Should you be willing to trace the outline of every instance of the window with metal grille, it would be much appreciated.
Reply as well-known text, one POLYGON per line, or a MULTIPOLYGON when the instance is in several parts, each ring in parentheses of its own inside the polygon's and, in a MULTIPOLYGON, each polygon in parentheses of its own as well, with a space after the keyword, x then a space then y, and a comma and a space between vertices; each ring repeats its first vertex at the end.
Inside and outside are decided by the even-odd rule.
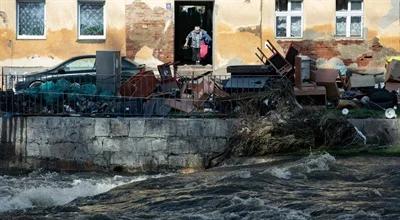
POLYGON ((17 2, 17 39, 45 39, 45 1, 35 0, 21 0, 17 2))
POLYGON ((354 37, 359 38, 363 36, 363 0, 336 0, 336 37, 354 37))
POLYGON ((276 6, 276 38, 303 38, 303 0, 275 0, 276 6))
POLYGON ((104 2, 100 1, 79 1, 79 17, 78 21, 79 25, 78 24, 79 39, 105 39, 105 27, 104 6, 104 2))

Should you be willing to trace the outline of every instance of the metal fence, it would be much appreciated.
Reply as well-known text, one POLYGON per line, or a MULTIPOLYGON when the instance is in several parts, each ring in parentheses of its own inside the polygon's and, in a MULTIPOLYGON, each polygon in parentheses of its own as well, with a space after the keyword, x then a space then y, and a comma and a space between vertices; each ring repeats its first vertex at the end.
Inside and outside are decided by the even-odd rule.
MULTIPOLYGON (((246 100, 255 99, 261 99, 268 92, 281 89, 286 79, 276 75, 252 75, 232 76, 222 75, 182 76, 163 79, 148 72, 139 74, 134 77, 125 77, 117 78, 110 76, 101 76, 94 74, 65 74, 60 76, 10 75, 3 76, 3 90, 0 94, 0 109, 2 113, 9 113, 14 115, 35 116, 47 115, 68 116, 115 117, 224 117, 233 117, 239 114, 246 104, 246 100)), ((255 108, 261 108, 262 103, 253 103, 255 108)))

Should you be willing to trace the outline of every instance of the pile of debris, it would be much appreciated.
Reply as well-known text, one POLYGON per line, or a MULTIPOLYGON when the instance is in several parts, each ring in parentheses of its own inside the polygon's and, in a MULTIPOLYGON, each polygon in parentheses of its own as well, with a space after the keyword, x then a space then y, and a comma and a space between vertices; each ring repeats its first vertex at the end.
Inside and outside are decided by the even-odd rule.
POLYGON ((318 111, 311 109, 304 109, 294 105, 288 105, 288 97, 284 97, 276 109, 271 111, 264 117, 255 116, 251 117, 247 116, 243 118, 239 126, 240 128, 230 139, 226 149, 223 153, 211 156, 206 164, 208 168, 218 166, 230 159, 244 157, 256 157, 274 154, 308 153, 314 150, 332 150, 345 149, 349 147, 360 147, 366 144, 365 136, 344 117, 339 117, 331 112, 318 111))
POLYGON ((377 110, 386 112, 386 118, 396 118, 395 110, 398 104, 398 95, 400 87, 400 58, 393 57, 389 59, 386 67, 386 71, 380 71, 353 69, 338 64, 334 69, 317 69, 313 60, 308 57, 296 56, 295 81, 295 93, 299 101, 303 104, 319 105, 333 107, 343 112, 343 115, 347 115, 354 109, 360 109, 377 110))

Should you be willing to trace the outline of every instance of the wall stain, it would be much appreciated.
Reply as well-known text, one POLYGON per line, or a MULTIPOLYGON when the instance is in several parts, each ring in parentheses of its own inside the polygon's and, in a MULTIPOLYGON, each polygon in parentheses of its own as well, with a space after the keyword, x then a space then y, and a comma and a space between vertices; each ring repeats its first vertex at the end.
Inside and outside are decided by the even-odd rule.
POLYGON ((379 22, 379 26, 382 28, 386 28, 396 21, 399 22, 400 16, 400 1, 398 0, 391 0, 391 7, 389 11, 383 16, 382 17, 379 22))
POLYGON ((4 42, 13 41, 13 46, 12 51, 8 44, 4 43, 0 44, 0 60, 6 60, 11 58, 15 59, 24 58, 29 58, 50 57, 62 59, 64 60, 75 56, 87 54, 94 54, 98 50, 120 50, 124 56, 125 46, 125 39, 123 34, 124 29, 107 28, 107 39, 104 41, 78 41, 77 38, 76 30, 63 29, 56 31, 48 31, 46 40, 16 40, 16 33, 8 29, 0 29, 0 42, 4 42))
POLYGON ((258 37, 261 37, 261 26, 259 25, 255 26, 245 27, 241 27, 237 30, 240 32, 244 32, 251 33, 258 37))
POLYGON ((0 11, 0 21, 2 21, 2 23, 7 24, 8 22, 7 15, 4 11, 0 11))
POLYGON ((231 28, 225 24, 219 23, 217 25, 217 31, 215 35, 215 42, 217 54, 220 56, 220 59, 227 60, 240 60, 244 64, 253 64, 258 62, 258 60, 254 53, 256 52, 256 48, 260 46, 260 38, 253 33, 249 32, 243 32, 235 31, 231 28), (219 32, 218 30, 224 30, 224 32, 219 32))

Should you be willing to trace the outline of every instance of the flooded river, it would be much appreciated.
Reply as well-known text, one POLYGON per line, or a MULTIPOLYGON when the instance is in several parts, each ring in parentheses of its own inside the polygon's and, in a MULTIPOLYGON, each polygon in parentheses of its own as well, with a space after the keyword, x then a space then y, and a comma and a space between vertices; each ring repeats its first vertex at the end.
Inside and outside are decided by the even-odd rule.
POLYGON ((400 219, 400 158, 390 157, 367 156, 336 158, 328 154, 320 154, 301 158, 287 157, 261 158, 243 161, 238 165, 229 165, 197 173, 150 177, 116 177, 65 175, 50 173, 36 173, 23 177, 1 176, 0 181, 0 219, 18 216, 36 219, 325 219, 400 219))

